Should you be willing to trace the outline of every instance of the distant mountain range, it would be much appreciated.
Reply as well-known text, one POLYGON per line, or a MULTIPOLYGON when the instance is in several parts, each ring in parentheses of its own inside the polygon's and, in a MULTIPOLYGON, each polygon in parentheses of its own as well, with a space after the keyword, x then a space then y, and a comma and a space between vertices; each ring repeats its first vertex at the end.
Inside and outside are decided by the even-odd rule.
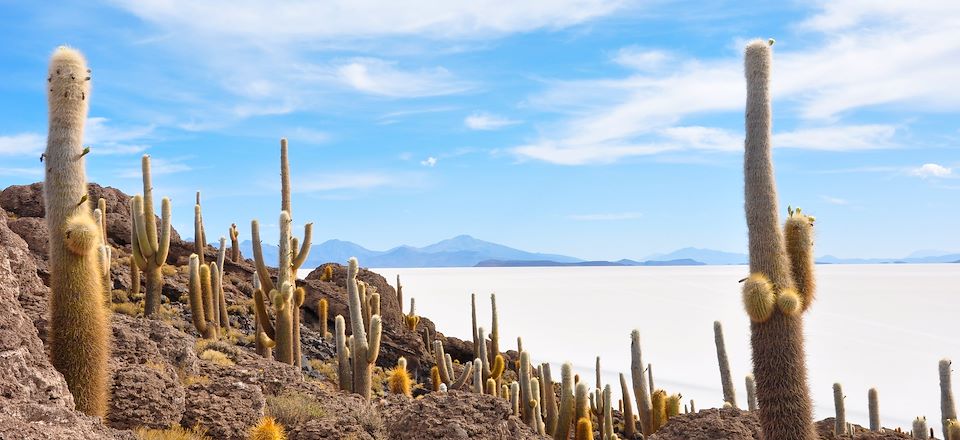
MULTIPOLYGON (((351 257, 357 257, 363 266, 383 268, 404 267, 522 267, 545 266, 681 266, 704 265, 732 265, 747 264, 748 258, 746 254, 688 247, 664 254, 652 254, 638 261, 627 259, 612 261, 588 261, 570 256, 529 252, 482 240, 466 235, 462 235, 422 247, 400 246, 384 251, 372 251, 352 242, 339 240, 329 240, 313 246, 304 268, 311 268, 330 261, 343 264, 351 257)), ((875 258, 871 259, 839 258, 827 255, 817 259, 817 263, 832 264, 924 263, 960 263, 960 254, 928 250, 916 252, 904 258, 875 258)), ((277 261, 277 246, 264 243, 263 250, 265 259, 269 262, 277 261)), ((244 256, 252 256, 251 241, 243 241, 240 245, 244 256)))

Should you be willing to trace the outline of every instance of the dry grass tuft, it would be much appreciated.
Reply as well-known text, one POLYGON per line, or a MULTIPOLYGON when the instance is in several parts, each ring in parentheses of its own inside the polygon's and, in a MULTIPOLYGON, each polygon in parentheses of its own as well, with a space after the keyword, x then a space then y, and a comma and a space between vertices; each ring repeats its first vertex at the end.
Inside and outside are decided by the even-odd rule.
POLYGON ((312 396, 302 393, 293 391, 289 391, 277 396, 269 396, 266 400, 266 414, 274 418, 282 424, 286 426, 294 426, 302 424, 309 420, 321 418, 325 416, 325 412, 321 405, 312 396))
POLYGON ((212 362, 218 365, 225 366, 231 366, 235 365, 234 361, 228 356, 224 353, 216 350, 211 349, 207 349, 202 352, 199 356, 200 359, 212 362))
POLYGON ((172 426, 171 428, 165 429, 159 429, 137 428, 135 434, 139 440, 213 440, 206 435, 206 430, 197 426, 192 429, 186 429, 179 426, 172 426))

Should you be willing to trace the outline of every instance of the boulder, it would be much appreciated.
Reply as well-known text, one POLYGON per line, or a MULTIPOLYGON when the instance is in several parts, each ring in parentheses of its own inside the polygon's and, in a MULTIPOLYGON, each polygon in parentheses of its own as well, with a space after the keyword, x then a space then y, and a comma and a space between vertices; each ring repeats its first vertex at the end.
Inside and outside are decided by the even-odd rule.
POLYGON ((538 434, 512 414, 509 404, 506 400, 492 396, 459 391, 450 391, 446 393, 431 393, 399 407, 395 406, 383 409, 389 438, 399 440, 457 439, 545 439, 550 438, 538 434))

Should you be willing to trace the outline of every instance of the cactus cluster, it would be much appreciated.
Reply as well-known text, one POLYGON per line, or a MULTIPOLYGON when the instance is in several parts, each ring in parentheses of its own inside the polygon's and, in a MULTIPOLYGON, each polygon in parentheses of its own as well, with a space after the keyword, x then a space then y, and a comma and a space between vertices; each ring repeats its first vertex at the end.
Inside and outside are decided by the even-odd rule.
POLYGON ((382 331, 382 324, 379 312, 379 295, 375 296, 376 304, 361 305, 361 293, 364 285, 356 279, 359 268, 359 264, 356 258, 351 258, 348 263, 347 286, 351 329, 352 333, 349 339, 346 338, 344 318, 339 314, 336 319, 336 340, 340 388, 358 394, 369 400, 371 393, 371 380, 372 370, 379 354, 382 331), (377 311, 365 317, 365 312, 377 311))
POLYGON ((279 259, 276 284, 271 278, 264 260, 258 220, 251 221, 251 234, 254 258, 260 286, 254 293, 254 307, 257 322, 261 329, 257 331, 258 351, 267 351, 272 345, 275 358, 279 361, 300 367, 302 363, 300 343, 300 310, 305 298, 305 291, 296 285, 296 273, 306 260, 312 243, 312 223, 305 224, 302 243, 292 236, 291 201, 289 175, 288 148, 286 139, 281 139, 281 211, 279 219, 280 238, 279 243, 279 259), (266 306, 268 296, 272 306, 277 325, 272 324, 266 306))

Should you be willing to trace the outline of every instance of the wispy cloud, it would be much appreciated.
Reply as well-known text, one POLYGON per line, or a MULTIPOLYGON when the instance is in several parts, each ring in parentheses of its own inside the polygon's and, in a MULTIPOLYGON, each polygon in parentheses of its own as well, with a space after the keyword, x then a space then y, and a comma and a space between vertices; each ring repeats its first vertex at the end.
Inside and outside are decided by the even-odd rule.
POLYGON ((116 0, 116 4, 143 19, 170 29, 180 29, 185 32, 245 39, 274 44, 282 42, 307 42, 320 40, 383 37, 399 35, 424 35, 439 39, 468 38, 530 31, 541 28, 560 28, 578 24, 615 11, 627 2, 621 0, 563 0, 516 2, 505 0, 483 0, 468 2, 437 2, 426 0, 397 3, 368 0, 355 1, 339 0, 324 2, 291 1, 280 6, 266 3, 252 2, 237 3, 226 0, 195 2, 184 0, 116 0))
POLYGON ((459 93, 470 89, 470 85, 466 82, 455 78, 453 74, 443 67, 438 67, 429 69, 405 70, 398 68, 395 63, 375 58, 356 58, 337 67, 337 73, 339 80, 352 88, 362 92, 377 95, 400 98, 435 96, 459 93))
POLYGON ((414 175, 399 175, 395 173, 367 172, 339 172, 335 173, 320 173, 296 179, 292 187, 295 192, 306 193, 315 193, 335 191, 358 190, 366 190, 384 187, 403 187, 416 185, 418 177, 414 175))
POLYGON ((923 178, 947 178, 953 176, 953 169, 936 163, 927 163, 917 167, 908 170, 908 174, 923 178))
POLYGON ((568 218, 579 221, 618 221, 638 219, 642 217, 642 213, 636 212, 623 212, 621 213, 606 213, 584 214, 570 215, 568 218))
MULTIPOLYGON (((895 105, 920 111, 935 112, 960 109, 960 90, 951 85, 960 72, 960 28, 951 20, 960 13, 960 4, 915 7, 912 1, 866 2, 851 0, 819 3, 817 12, 797 26, 797 37, 822 42, 795 49, 790 45, 775 54, 776 69, 772 89, 779 114, 799 119, 801 128, 778 134, 774 144, 782 147, 840 151, 896 147, 897 125, 841 121, 857 110, 895 105)), ((721 127, 692 127, 686 120, 743 111, 745 90, 740 53, 713 59, 692 58, 653 48, 626 47, 615 53, 610 61, 633 70, 628 76, 548 82, 548 90, 525 101, 533 108, 562 115, 563 119, 541 126, 541 137, 511 150, 516 156, 564 164, 610 163, 626 157, 681 150, 702 150, 735 151, 743 142, 721 127)))
POLYGON ((18 156, 37 155, 39 160, 39 155, 45 148, 46 136, 38 133, 28 133, 30 132, 11 135, 6 135, 0 136, 0 155, 11 156, 18 156))
POLYGON ((464 119, 465 126, 473 130, 495 130, 504 127, 520 123, 520 121, 514 120, 484 112, 475 112, 464 119))
POLYGON ((437 164, 438 160, 436 157, 432 157, 432 156, 425 159, 420 162, 421 165, 429 167, 433 167, 437 164))

